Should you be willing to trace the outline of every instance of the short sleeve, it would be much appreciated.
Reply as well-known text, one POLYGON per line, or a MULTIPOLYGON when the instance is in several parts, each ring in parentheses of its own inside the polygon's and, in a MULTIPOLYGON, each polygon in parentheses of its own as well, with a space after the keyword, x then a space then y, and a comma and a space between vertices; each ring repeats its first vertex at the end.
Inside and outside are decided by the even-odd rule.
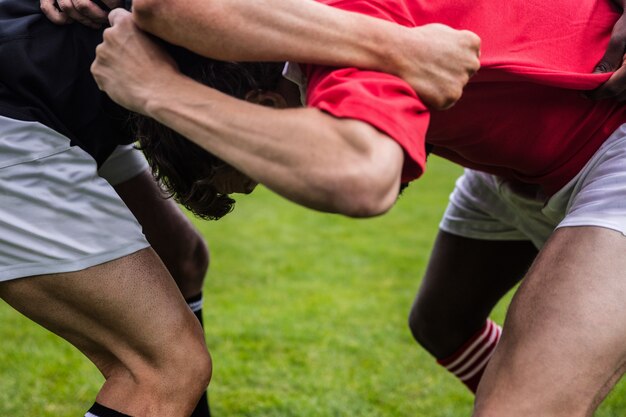
POLYGON ((339 118, 347 118, 359 120, 369 124, 387 135, 398 143, 405 151, 405 161, 402 174, 402 182, 408 182, 417 178, 424 172, 426 159, 425 138, 430 117, 428 110, 408 84, 395 76, 372 71, 364 71, 354 68, 335 68, 315 66, 307 66, 306 70, 308 82, 307 91, 307 105, 321 110, 339 118))

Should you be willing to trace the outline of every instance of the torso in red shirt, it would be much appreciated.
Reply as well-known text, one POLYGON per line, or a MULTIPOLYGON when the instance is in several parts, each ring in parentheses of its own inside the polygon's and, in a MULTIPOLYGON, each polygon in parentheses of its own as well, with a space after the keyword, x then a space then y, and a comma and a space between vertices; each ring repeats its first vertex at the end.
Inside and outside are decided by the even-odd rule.
POLYGON ((403 181, 413 180, 422 173, 425 161, 424 140, 434 146, 433 152, 460 164, 513 179, 542 186, 546 194, 552 194, 572 179, 608 136, 626 120, 626 108, 615 101, 593 101, 582 98, 580 90, 594 89, 607 79, 608 75, 591 74, 605 51, 613 26, 621 14, 609 0, 320 0, 329 5, 374 16, 412 27, 436 22, 477 33, 482 39, 481 69, 466 88, 463 98, 450 111, 430 113, 407 84, 395 77, 370 71, 309 67, 308 104, 340 117, 354 118, 370 123, 389 135, 403 147, 407 155, 403 181))

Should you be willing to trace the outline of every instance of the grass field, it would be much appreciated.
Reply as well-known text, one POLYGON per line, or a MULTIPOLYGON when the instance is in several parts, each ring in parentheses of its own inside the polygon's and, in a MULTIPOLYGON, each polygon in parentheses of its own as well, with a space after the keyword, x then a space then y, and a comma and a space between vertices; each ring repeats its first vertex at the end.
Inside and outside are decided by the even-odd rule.
MULTIPOLYGON (((279 417, 371 417, 378 416, 401 417, 469 417, 473 399, 463 386, 438 368, 433 359, 413 342, 406 325, 407 313, 419 282, 446 198, 460 169, 435 158, 425 178, 411 186, 390 214, 377 219, 355 220, 312 212, 289 203, 263 189, 239 200, 236 211, 219 222, 196 222, 211 245, 212 264, 205 288, 205 318, 207 338, 214 362, 214 376, 211 386, 212 406, 216 417, 238 416, 279 417)), ((90 406, 102 380, 98 373, 77 351, 0 303, 0 417, 79 417, 90 406)), ((596 414, 600 417, 626 417, 626 382, 622 382, 596 414)), ((502 323, 508 298, 494 312, 495 320, 502 323)))

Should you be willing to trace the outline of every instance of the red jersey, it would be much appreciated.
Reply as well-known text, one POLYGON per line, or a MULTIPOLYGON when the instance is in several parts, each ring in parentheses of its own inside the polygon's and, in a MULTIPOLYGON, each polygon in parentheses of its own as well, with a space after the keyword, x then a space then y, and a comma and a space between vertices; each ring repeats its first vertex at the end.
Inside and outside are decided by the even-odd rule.
POLYGON ((481 70, 469 83, 462 98, 450 111, 430 112, 405 82, 390 75, 351 68, 308 67, 308 105, 319 108, 335 116, 358 119, 377 127, 399 143, 406 153, 403 182, 420 177, 425 165, 425 141, 434 146, 432 152, 462 165, 516 180, 540 185, 547 194, 553 194, 575 176, 599 147, 619 125, 626 123, 626 107, 613 100, 593 101, 583 98, 579 91, 594 89, 608 79, 611 74, 591 74, 606 50, 612 29, 621 14, 608 0, 318 0, 332 6, 388 20, 411 27, 432 23, 444 23, 456 29, 472 30, 482 38, 481 70))

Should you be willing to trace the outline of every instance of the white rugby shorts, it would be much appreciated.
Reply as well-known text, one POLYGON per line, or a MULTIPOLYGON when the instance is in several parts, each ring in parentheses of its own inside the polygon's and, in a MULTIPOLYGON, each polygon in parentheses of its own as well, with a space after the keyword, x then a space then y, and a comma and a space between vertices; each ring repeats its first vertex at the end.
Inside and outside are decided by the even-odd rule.
POLYGON ((130 180, 144 171, 150 168, 142 152, 138 150, 132 145, 119 145, 101 166, 98 171, 98 175, 107 180, 111 186, 115 186, 123 182, 130 180))
MULTIPOLYGON (((71 146, 68 138, 37 122, 24 122, 0 116, 0 281, 38 275, 76 271, 126 256, 149 246, 137 221, 108 182, 99 176, 96 163, 86 152, 75 146, 71 146)), ((139 152, 127 147, 117 151, 112 162, 102 167, 119 182, 129 179, 146 168, 138 161, 139 152), (124 164, 133 159, 132 170, 124 164)))
POLYGON ((626 125, 621 125, 598 150, 577 176, 547 201, 537 197, 525 196, 511 188, 510 184, 499 177, 474 170, 466 169, 464 173, 457 181, 439 228, 452 234, 470 238, 488 240, 530 240, 537 248, 541 248, 553 231, 561 227, 593 226, 611 229, 626 235, 626 125))

